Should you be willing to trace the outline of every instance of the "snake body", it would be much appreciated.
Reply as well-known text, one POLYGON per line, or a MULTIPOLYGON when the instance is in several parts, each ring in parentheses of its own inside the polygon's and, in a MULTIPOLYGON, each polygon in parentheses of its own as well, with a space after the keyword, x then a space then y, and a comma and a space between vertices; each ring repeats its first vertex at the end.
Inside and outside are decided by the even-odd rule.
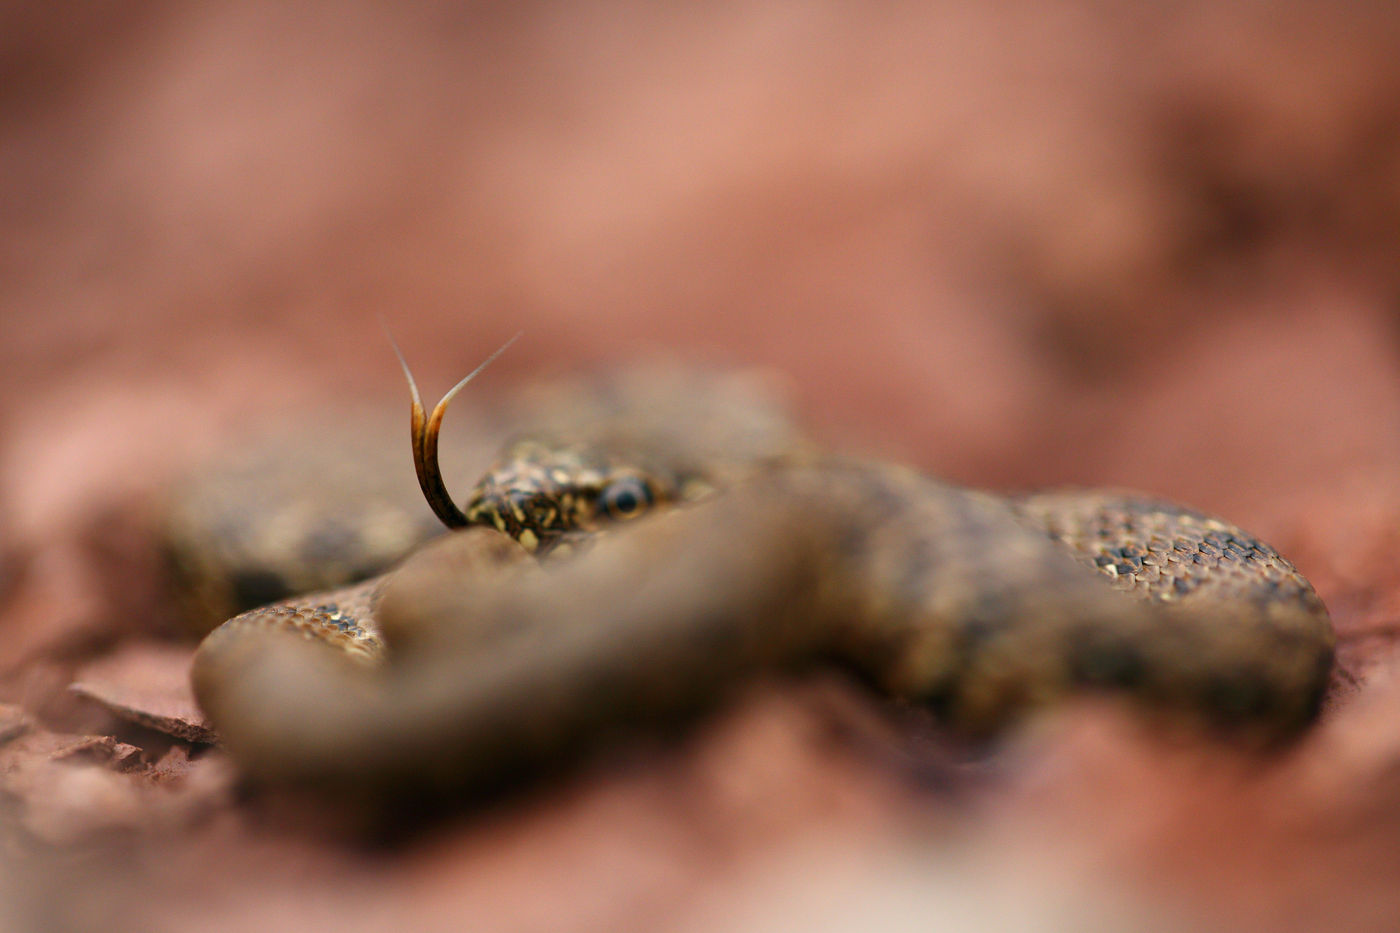
POLYGON ((1274 739, 1294 734, 1314 718, 1330 673, 1334 640, 1327 612, 1307 581, 1276 550, 1221 519, 1134 494, 1089 489, 1009 497, 951 486, 900 466, 835 456, 806 441, 771 402, 713 374, 651 375, 558 391, 533 430, 511 441, 458 509, 435 504, 466 529, 429 546, 394 572, 345 590, 299 598, 236 615, 205 639, 196 656, 192 679, 199 700, 243 770, 256 778, 396 792, 413 784, 468 790, 497 786, 586 754, 614 735, 663 726, 713 707, 754 674, 836 662, 896 700, 927 705, 959 733, 985 737, 1066 694, 1088 689, 1129 697, 1146 708, 1274 739))

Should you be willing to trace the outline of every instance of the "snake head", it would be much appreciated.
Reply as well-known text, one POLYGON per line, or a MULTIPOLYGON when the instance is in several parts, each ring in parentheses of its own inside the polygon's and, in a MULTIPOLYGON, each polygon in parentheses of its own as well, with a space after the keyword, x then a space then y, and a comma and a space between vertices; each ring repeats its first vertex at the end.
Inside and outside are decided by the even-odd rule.
POLYGON ((448 392, 428 415, 425 411, 416 383, 397 344, 389 337, 407 380, 411 396, 411 435, 414 463, 420 487, 436 516, 450 529, 489 525, 509 535, 531 552, 545 553, 570 532, 590 530, 607 521, 623 521, 641 515, 660 499, 669 497, 656 480, 647 478, 637 468, 615 464, 580 445, 552 444, 541 441, 520 441, 508 448, 505 456, 474 488, 465 511, 458 508, 445 486, 438 461, 438 439, 446 407, 457 393, 519 337, 518 333, 448 392))
POLYGON ((553 444, 538 440, 522 440, 510 446, 502 458, 475 487, 464 511, 467 524, 490 525, 514 538, 529 551, 544 553, 569 532, 592 530, 606 523, 633 519, 670 495, 655 478, 648 478, 635 468, 612 464, 605 458, 592 454, 588 447, 553 444))

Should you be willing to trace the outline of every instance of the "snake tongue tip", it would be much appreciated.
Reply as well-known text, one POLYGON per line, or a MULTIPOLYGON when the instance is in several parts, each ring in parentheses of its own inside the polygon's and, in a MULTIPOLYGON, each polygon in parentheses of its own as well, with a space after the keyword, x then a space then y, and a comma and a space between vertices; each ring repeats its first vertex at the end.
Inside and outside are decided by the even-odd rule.
POLYGON ((524 334, 522 330, 517 332, 502 345, 492 353, 480 364, 446 393, 435 408, 434 415, 440 417, 439 412, 445 409, 448 403, 454 398, 457 393, 483 371, 500 356, 524 334))
POLYGON ((421 409, 422 405, 420 394, 411 370, 401 349, 391 332, 385 320, 382 315, 376 315, 381 327, 397 359, 409 387, 415 409, 421 409))

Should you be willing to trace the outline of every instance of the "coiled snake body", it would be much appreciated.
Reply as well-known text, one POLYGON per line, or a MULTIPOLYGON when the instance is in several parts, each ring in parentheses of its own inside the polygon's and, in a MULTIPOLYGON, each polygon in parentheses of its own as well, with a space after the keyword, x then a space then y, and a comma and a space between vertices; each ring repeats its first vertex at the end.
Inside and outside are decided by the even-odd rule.
POLYGON ((652 371, 589 388, 569 387, 536 431, 515 440, 457 510, 436 474, 436 436, 442 405, 426 420, 415 396, 414 459, 435 512, 466 529, 429 546, 393 573, 356 587, 252 610, 227 621, 201 644, 192 673, 197 696, 243 770, 257 778, 388 790, 421 783, 468 790, 498 785, 585 753, 616 733, 665 724, 713 706, 752 673, 838 662, 892 697, 931 706, 952 729, 987 736, 1031 710, 1081 688, 1111 691, 1155 708, 1272 737, 1291 735, 1313 719, 1329 675, 1334 640, 1327 614, 1308 582, 1272 548, 1224 521, 1136 495, 1072 490, 1010 498, 949 486, 902 467, 826 455, 799 436, 776 405, 722 375, 652 371))

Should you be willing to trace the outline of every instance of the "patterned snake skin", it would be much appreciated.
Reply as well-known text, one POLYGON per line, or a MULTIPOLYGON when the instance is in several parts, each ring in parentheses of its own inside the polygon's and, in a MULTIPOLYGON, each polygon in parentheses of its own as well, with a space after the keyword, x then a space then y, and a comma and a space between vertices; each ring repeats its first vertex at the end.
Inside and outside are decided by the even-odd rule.
POLYGON ((957 732, 982 738, 1074 690, 1111 691, 1157 713, 1273 740, 1294 734, 1314 718, 1329 674, 1334 640, 1326 611, 1306 580, 1272 548, 1226 522, 1141 496, 1101 491, 1062 491, 1010 498, 950 486, 902 467, 842 458, 818 450, 792 427, 780 404, 737 376, 677 370, 624 372, 608 383, 564 384, 535 409, 536 429, 507 443, 499 459, 456 508, 436 471, 436 434, 445 402, 426 420, 414 389, 414 452, 424 490, 440 519, 466 528, 429 545, 395 571, 354 587, 243 612, 210 634, 197 653, 192 676, 198 698, 240 767, 253 778, 386 794, 427 786, 458 792, 499 787, 587 754, 617 735, 668 726, 712 708, 754 674, 837 663, 897 700, 926 705, 957 732))

